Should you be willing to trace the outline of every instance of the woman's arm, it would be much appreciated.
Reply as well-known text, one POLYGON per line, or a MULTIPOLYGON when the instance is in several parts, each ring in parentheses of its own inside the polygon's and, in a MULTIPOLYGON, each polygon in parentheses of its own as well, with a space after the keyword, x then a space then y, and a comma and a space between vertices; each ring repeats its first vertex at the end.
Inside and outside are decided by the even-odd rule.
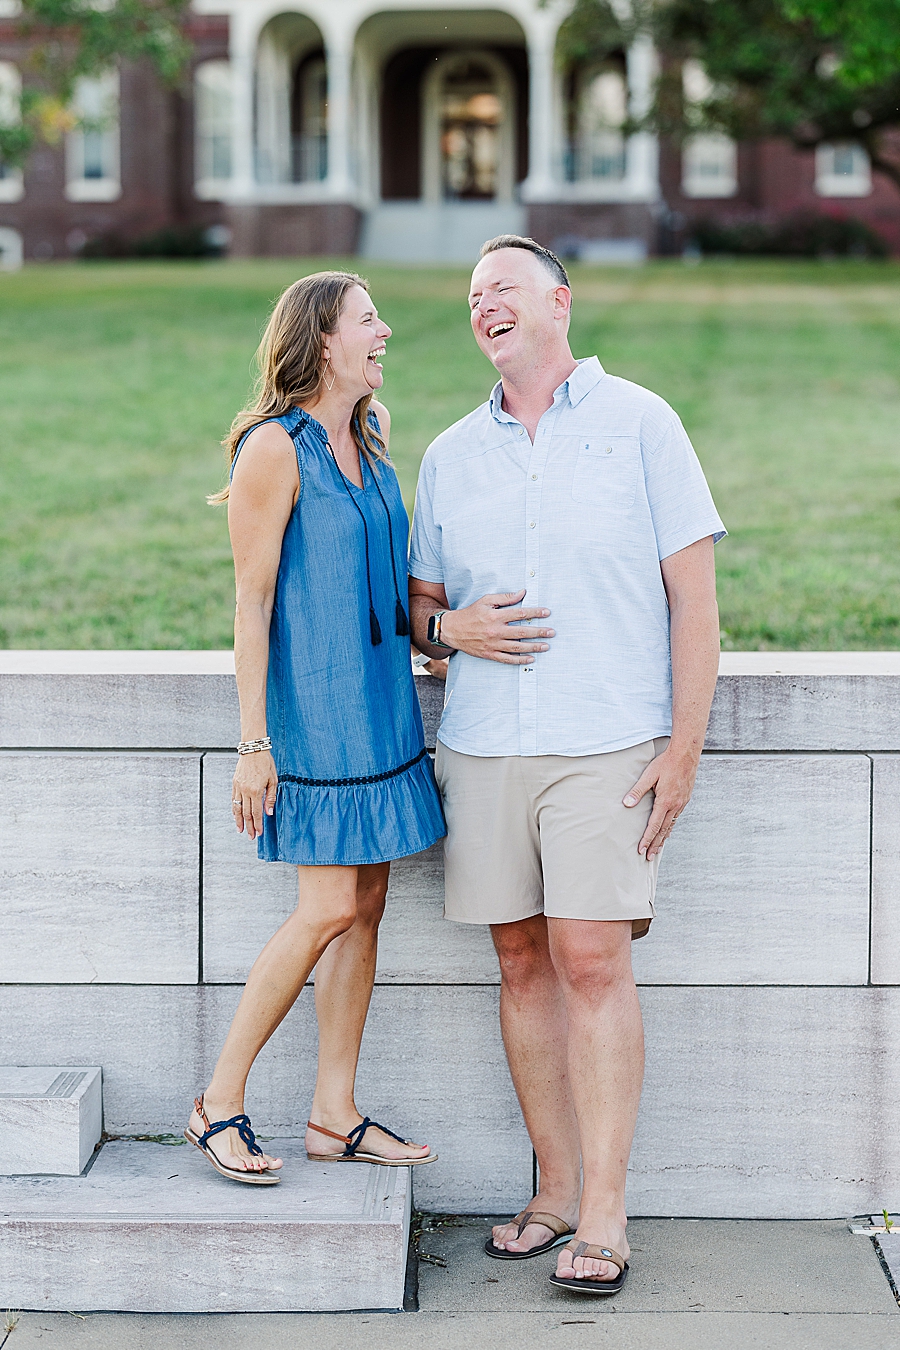
MULTIPOLYGON (((293 441, 279 424, 266 423, 248 435, 236 464, 229 495, 228 518, 235 569, 236 593, 235 636, 235 666, 241 718, 241 741, 266 737, 266 687, 270 623, 284 532, 301 486, 293 441)), ((263 751, 239 756, 233 782, 233 811, 238 831, 246 830, 252 840, 262 833, 263 813, 273 814, 278 777, 271 752, 263 751)))

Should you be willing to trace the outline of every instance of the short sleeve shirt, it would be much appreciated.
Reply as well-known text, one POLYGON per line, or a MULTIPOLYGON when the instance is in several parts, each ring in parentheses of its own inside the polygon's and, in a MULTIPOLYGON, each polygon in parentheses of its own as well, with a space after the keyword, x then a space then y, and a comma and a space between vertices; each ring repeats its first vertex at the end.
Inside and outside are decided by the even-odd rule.
POLYGON ((677 415, 662 399, 632 382, 607 374, 595 357, 583 360, 557 391, 531 442, 523 426, 502 408, 501 382, 485 404, 440 435, 427 449, 419 476, 409 564, 412 577, 443 584, 451 608, 464 608, 486 594, 527 591, 524 605, 549 608, 556 635, 528 666, 503 664, 457 652, 451 657, 439 740, 458 752, 480 756, 585 755, 622 749, 671 732, 671 668, 668 606, 659 562, 706 536, 718 541, 725 533, 696 454, 677 415))

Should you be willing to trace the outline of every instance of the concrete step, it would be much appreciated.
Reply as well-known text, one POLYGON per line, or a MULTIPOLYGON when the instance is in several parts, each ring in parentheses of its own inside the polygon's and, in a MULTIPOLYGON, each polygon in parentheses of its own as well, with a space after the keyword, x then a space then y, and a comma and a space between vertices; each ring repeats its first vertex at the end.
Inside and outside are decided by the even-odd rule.
POLYGON ((100 1067, 44 1067, 0 1066, 0 1135, 3 1141, 0 1176, 31 1175, 79 1175, 90 1161, 102 1130, 102 1075, 100 1067))
POLYGON ((402 1308, 410 1213, 410 1169, 347 1163, 320 1164, 307 1161, 302 1139, 268 1140, 265 1150, 284 1159, 283 1180, 278 1187, 256 1187, 222 1179, 191 1145, 121 1140, 106 1143, 88 1173, 78 1178, 0 1178, 0 1307, 75 1311, 196 1312, 266 1312, 396 1310, 402 1308))

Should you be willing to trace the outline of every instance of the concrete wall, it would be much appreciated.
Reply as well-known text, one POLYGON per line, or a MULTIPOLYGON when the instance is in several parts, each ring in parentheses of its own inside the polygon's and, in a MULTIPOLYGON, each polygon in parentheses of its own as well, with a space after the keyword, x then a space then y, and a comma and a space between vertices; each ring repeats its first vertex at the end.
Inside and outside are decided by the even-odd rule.
MULTIPOLYGON (((900 1091, 900 654, 775 654, 725 655, 696 796, 663 857, 655 926, 634 949, 649 1042, 647 1082, 632 1164, 630 1206, 635 1214, 782 1217, 834 1216, 900 1206, 900 1141, 894 1124, 900 1091)), ((107 1131, 150 1134, 182 1127, 193 1092, 204 1085, 250 962, 293 904, 293 868, 261 864, 231 824, 230 785, 239 722, 229 653, 0 653, 0 793, 8 806, 0 824, 0 1063, 102 1063, 107 1131)), ((532 1157, 506 1070, 497 1025, 497 968, 486 931, 442 922, 440 849, 395 864, 360 1075, 359 1104, 376 1118, 438 1148, 442 1162, 415 1175, 416 1201, 422 1208, 476 1212, 516 1209, 531 1195, 532 1157)), ((299 1133, 306 1119, 314 1074, 315 1024, 309 989, 257 1062, 250 1083, 249 1110, 263 1134, 299 1133)), ((439 713, 440 685, 424 676, 418 681, 431 744, 439 713)))

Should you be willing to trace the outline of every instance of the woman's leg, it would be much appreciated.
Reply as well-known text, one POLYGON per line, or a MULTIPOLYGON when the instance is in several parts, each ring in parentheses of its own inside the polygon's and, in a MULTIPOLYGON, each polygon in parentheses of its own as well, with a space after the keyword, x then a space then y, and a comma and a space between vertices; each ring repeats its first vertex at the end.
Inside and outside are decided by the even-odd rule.
MULTIPOLYGON (((331 942, 353 928, 356 917, 357 872, 356 867, 298 867, 298 907, 267 943, 252 968, 212 1078, 204 1096, 204 1106, 210 1123, 243 1113, 245 1082, 256 1057, 294 1004, 311 971, 331 942)), ((224 1165, 262 1171, 270 1162, 280 1167, 280 1160, 252 1157, 234 1128, 216 1135, 211 1145, 224 1165)), ((191 1129, 202 1135, 204 1127, 196 1110, 191 1115, 191 1129)))
MULTIPOLYGON (((360 866, 357 870, 356 919, 353 926, 332 941, 316 965, 315 991, 319 1033, 317 1082, 310 1114, 311 1121, 344 1136, 362 1121, 353 1096, 360 1046, 374 981, 379 923, 383 914, 389 876, 389 863, 360 866)), ((364 1150, 388 1158, 419 1157, 428 1152, 427 1146, 403 1145, 372 1127, 365 1133, 364 1150)), ((307 1131, 306 1142, 310 1153, 342 1152, 342 1144, 314 1131, 307 1131)))

